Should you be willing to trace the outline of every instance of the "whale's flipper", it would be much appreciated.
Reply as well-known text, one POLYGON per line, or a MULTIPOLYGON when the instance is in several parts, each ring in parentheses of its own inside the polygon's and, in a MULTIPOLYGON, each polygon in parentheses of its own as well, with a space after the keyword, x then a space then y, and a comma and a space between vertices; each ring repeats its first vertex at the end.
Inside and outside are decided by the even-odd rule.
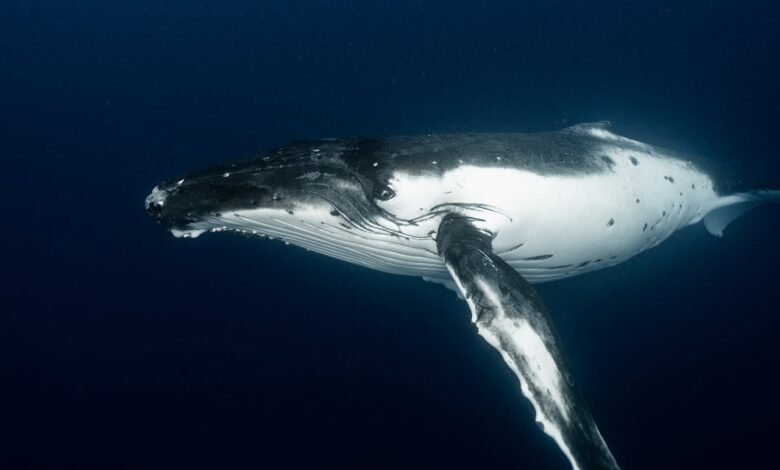
POLYGON ((479 333, 488 343, 499 351, 520 382, 523 395, 530 401, 536 413, 536 419, 546 433, 554 439, 571 463, 574 469, 617 469, 618 465, 603 440, 590 413, 574 388, 557 334, 542 302, 534 288, 518 273, 492 251, 490 234, 475 227, 469 218, 450 215, 440 225, 437 240, 438 250, 454 280, 468 304, 479 333))

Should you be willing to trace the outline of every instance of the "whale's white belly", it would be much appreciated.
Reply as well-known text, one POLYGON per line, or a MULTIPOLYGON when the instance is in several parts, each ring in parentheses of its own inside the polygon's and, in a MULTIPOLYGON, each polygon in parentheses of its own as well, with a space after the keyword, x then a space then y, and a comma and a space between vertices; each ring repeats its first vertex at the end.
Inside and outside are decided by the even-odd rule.
MULTIPOLYGON (((403 217, 415 216, 406 209, 412 207, 421 212, 442 204, 460 204, 465 214, 481 219, 480 225, 495 234, 493 245, 494 251, 531 282, 551 281, 615 265, 663 241, 678 229, 699 221, 718 199, 711 180, 689 163, 644 152, 628 151, 615 147, 605 147, 603 155, 609 169, 601 173, 578 175, 545 175, 511 168, 462 167, 444 174, 441 178, 424 181, 417 177, 398 175, 393 183, 398 197, 384 207, 403 217)), ((409 230, 418 235, 437 227, 433 223, 409 230)), ((435 251, 435 243, 428 248, 435 251)))

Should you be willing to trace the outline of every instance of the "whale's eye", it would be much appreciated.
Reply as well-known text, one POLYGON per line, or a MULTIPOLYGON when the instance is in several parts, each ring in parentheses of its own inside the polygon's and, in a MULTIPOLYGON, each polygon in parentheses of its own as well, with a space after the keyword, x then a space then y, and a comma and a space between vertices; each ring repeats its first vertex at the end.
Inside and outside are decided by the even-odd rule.
POLYGON ((389 188, 387 187, 383 187, 379 192, 377 196, 379 200, 386 201, 395 197, 395 193, 389 188))

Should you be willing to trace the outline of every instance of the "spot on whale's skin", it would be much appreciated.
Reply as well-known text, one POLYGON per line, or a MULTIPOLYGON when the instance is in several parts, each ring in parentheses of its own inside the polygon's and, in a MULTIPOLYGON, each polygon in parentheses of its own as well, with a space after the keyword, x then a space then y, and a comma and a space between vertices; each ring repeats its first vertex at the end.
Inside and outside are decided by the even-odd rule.
POLYGON ((601 160, 605 162, 610 170, 612 170, 615 165, 615 161, 610 157, 605 155, 601 155, 601 160))
POLYGON ((615 223, 614 218, 610 218, 610 219, 607 224, 608 227, 610 227, 614 225, 615 223))
POLYGON ((591 263, 591 261, 589 260, 587 261, 585 261, 576 266, 578 268, 580 268, 585 267, 591 263))
POLYGON ((553 257, 555 255, 549 254, 544 254, 546 255, 541 255, 523 258, 524 261, 532 261, 545 260, 553 257))
POLYGON ((638 166, 639 164, 638 160, 634 157, 633 156, 629 158, 631 162, 634 166, 638 166))
POLYGON ((522 242, 513 246, 506 250, 506 252, 511 252, 516 250, 524 246, 526 244, 522 242))
POLYGON ((638 197, 636 200, 637 205, 638 204, 640 203, 640 199, 638 197))
POLYGON ((675 181, 673 177, 671 176, 664 176, 664 179, 673 184, 675 181))
POLYGON ((644 233, 647 230, 648 226, 647 222, 646 224, 645 222, 642 230, 644 233))

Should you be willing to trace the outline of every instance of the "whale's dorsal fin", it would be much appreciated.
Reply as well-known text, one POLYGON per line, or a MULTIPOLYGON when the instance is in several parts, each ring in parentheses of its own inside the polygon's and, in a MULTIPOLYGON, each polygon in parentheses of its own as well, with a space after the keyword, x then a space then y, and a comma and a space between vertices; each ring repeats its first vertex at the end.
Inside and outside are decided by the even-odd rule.
POLYGON ((618 469, 617 464, 602 438, 590 413, 574 388, 563 352, 553 325, 537 292, 524 278, 493 252, 491 245, 491 235, 475 227, 468 217, 449 215, 440 225, 437 240, 438 250, 455 282, 469 306, 479 334, 492 346, 497 349, 520 381, 523 395, 530 401, 536 413, 536 419, 546 433, 555 440, 575 469, 618 469))
POLYGON ((611 122, 606 120, 601 121, 589 122, 576 124, 568 127, 563 130, 571 132, 576 132, 591 131, 595 129, 608 130, 611 126, 611 122))

